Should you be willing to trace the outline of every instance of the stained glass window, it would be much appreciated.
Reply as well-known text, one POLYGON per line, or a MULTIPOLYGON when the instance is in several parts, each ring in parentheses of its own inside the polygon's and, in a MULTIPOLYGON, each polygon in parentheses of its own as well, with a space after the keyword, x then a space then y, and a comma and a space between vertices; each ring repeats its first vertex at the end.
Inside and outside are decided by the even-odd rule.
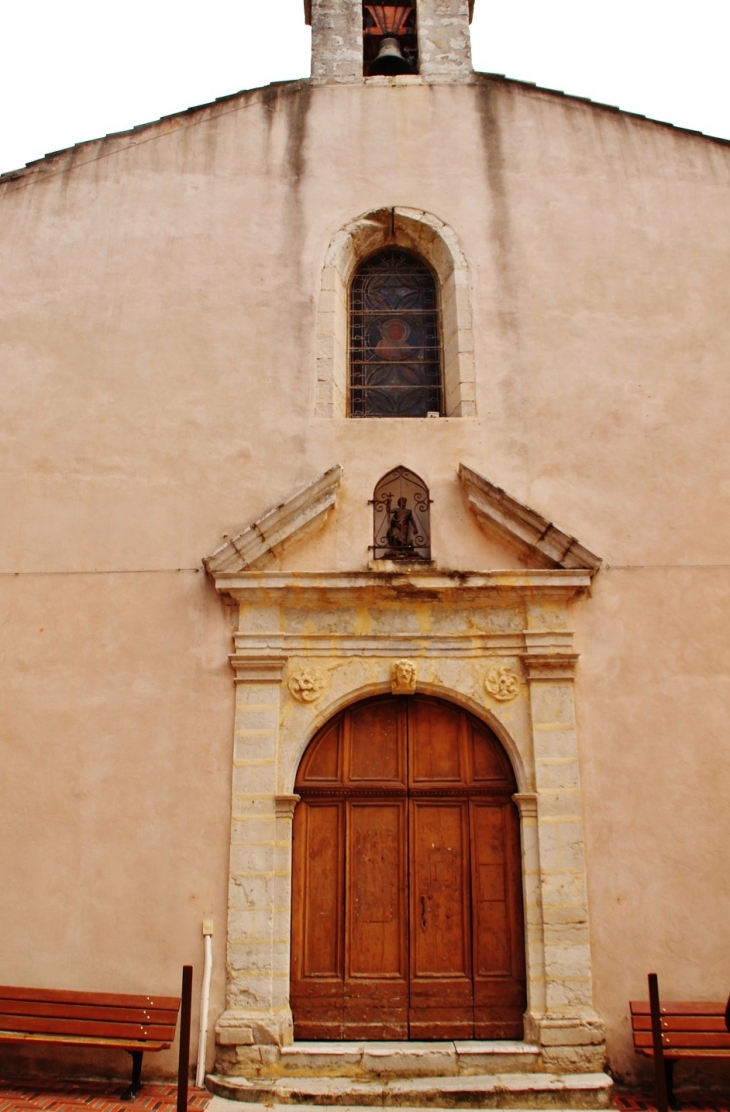
POLYGON ((427 264, 405 250, 388 248, 367 259, 357 270, 351 286, 350 321, 350 377, 349 412, 351 417, 425 417, 430 413, 443 413, 440 319, 436 281, 427 264))

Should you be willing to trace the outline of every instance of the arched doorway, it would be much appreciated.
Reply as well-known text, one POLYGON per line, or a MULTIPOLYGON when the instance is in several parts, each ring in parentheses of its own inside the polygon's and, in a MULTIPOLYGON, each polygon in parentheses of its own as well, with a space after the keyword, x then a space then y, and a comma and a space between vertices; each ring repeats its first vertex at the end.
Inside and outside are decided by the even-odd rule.
POLYGON ((294 815, 291 1003, 296 1039, 522 1039, 525 1002, 525 957, 518 813, 511 796, 517 790, 512 769, 501 744, 484 723, 451 703, 423 696, 380 696, 351 706, 325 725, 310 743, 300 765, 295 790, 302 797, 294 815))

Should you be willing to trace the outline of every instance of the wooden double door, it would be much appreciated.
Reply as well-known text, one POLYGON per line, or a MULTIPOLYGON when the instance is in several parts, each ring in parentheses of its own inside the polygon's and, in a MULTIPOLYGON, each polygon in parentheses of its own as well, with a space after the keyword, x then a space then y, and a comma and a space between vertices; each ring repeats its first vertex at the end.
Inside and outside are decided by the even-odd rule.
POLYGON ((518 813, 511 796, 516 789, 512 768, 500 743, 484 724, 452 704, 429 698, 384 696, 356 704, 327 724, 311 742, 301 763, 295 790, 302 797, 294 816, 291 1004, 296 1039, 522 1039, 525 1002, 525 959, 518 813))

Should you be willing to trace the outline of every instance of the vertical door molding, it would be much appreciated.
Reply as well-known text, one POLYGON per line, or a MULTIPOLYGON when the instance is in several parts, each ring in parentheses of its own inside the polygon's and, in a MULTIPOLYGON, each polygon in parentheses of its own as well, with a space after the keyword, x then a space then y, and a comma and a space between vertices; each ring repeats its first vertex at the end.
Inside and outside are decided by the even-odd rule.
MULTIPOLYGON (((582 808, 573 684, 578 656, 572 650, 572 637, 565 632, 566 614, 537 605, 527 607, 528 627, 524 637, 529 650, 522 657, 530 693, 536 799, 535 812, 528 803, 529 823, 534 823, 537 836, 532 862, 539 870, 540 901, 544 974, 544 1010, 539 1008, 539 993, 531 1002, 528 1026, 540 1045, 546 1065, 554 1069, 602 1069, 605 1058, 605 1031, 593 1007, 592 983, 582 808)), ((536 926, 538 905, 534 907, 536 926)))
POLYGON ((520 816, 522 858, 522 879, 525 920, 525 935, 527 982, 527 1004, 525 1038, 538 1041, 539 1031, 534 1018, 545 1013, 546 999, 542 898, 537 815, 537 792, 516 793, 512 797, 518 808, 520 816))

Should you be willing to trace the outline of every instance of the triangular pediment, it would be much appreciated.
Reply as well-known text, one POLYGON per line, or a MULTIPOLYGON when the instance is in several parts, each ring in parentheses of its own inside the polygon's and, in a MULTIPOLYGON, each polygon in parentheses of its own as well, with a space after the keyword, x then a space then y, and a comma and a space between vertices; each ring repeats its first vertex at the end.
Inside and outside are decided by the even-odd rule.
POLYGON ((304 539, 323 526, 335 503, 343 472, 342 466, 338 464, 299 490, 288 499, 264 515, 231 539, 202 562, 211 575, 235 575, 261 566, 293 544, 304 539))
POLYGON ((514 498, 466 465, 460 464, 459 477, 465 490, 470 508, 483 531, 489 536, 498 537, 525 555, 539 567, 557 569, 582 569, 594 576, 603 561, 574 538, 559 528, 536 511, 514 498))

